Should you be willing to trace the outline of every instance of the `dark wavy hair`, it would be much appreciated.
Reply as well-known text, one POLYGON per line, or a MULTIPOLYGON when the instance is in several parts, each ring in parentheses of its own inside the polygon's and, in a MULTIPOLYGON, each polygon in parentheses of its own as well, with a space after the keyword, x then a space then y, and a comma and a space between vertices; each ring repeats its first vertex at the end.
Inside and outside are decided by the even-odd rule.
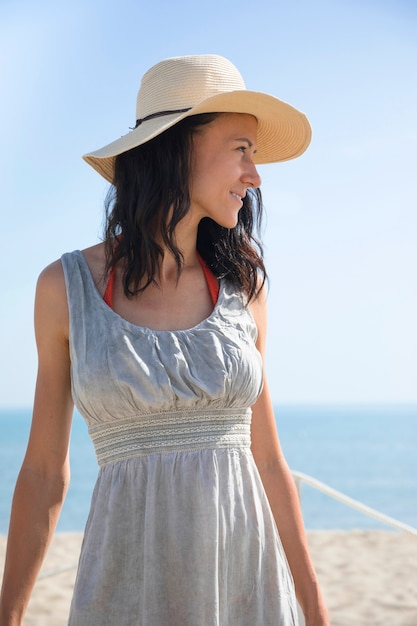
MULTIPOLYGON (((123 278, 124 291, 127 297, 134 297, 152 283, 157 284, 160 261, 164 253, 162 248, 157 242, 161 240, 175 258, 179 275, 183 266, 183 257, 175 242, 175 227, 190 209, 189 178, 194 135, 202 126, 211 122, 221 113, 195 115, 188 117, 143 145, 121 154, 116 158, 114 182, 105 199, 106 219, 104 230, 106 258, 106 273, 122 260, 124 269, 123 278)), ((245 293, 249 301, 257 294, 267 277, 262 255, 263 251, 259 237, 263 208, 260 189, 248 189, 238 216, 238 224, 232 229, 224 228, 209 218, 202 219, 199 225, 197 239, 197 250, 217 278, 231 281, 245 293)))

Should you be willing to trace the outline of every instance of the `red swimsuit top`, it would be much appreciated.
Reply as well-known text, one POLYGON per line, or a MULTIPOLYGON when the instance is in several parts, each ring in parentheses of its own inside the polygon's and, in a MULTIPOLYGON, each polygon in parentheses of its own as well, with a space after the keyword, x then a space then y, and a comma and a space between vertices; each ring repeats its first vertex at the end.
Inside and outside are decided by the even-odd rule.
MULTIPOLYGON (((219 291, 219 285, 217 280, 214 275, 200 255, 198 253, 198 258, 200 262, 207 284, 212 302, 214 308, 216 304, 218 299, 219 291)), ((109 275, 109 277, 104 294, 103 299, 110 308, 113 308, 113 295, 114 287, 115 267, 113 267, 109 275)))

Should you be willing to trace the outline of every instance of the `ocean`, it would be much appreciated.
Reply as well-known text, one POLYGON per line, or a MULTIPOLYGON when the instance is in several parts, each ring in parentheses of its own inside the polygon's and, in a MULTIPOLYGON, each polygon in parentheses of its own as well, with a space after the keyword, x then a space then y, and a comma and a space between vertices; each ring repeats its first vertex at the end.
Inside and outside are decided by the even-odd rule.
MULTIPOLYGON (((291 406, 275 406, 275 414, 283 450, 291 469, 306 473, 368 506, 417 528, 417 406, 291 406)), ((81 416, 76 412, 71 439, 71 482, 58 525, 58 531, 82 531, 86 522, 91 496, 97 473, 97 466, 94 451, 81 416)), ((6 534, 14 485, 25 450, 30 426, 30 409, 0 409, 0 534, 6 534)), ((379 522, 332 499, 308 486, 303 486, 301 493, 303 516, 307 529, 390 529, 379 522)))

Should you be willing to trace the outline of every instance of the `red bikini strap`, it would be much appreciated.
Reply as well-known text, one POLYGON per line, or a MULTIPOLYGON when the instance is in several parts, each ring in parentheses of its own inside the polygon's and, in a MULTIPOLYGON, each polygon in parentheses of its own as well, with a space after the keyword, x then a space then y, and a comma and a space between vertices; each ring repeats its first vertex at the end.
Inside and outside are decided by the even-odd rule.
MULTIPOLYGON (((219 294, 219 286, 218 281, 201 256, 198 253, 198 258, 200 262, 207 284, 212 302, 213 306, 215 306, 217 302, 219 294)), ((111 308, 113 308, 113 297, 115 273, 115 266, 113 266, 110 272, 103 298, 104 302, 111 308)))
POLYGON ((113 266, 110 272, 108 280, 105 291, 103 297, 104 302, 111 308, 113 309, 113 296, 114 286, 115 270, 115 266, 113 266))
POLYGON ((213 306, 214 307, 217 302, 219 294, 219 286, 218 282, 216 278, 202 257, 198 253, 198 258, 200 262, 206 281, 209 291, 213 306))

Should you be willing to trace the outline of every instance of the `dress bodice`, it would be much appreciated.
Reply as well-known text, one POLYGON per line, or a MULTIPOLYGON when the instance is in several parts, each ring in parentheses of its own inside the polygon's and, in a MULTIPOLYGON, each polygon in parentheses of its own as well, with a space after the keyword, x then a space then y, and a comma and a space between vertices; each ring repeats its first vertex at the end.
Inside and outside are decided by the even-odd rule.
POLYGON ((262 388, 262 361, 255 345, 257 333, 256 325, 242 295, 229 282, 221 281, 218 301, 211 314, 194 327, 186 330, 153 330, 130 323, 116 313, 104 302, 95 285, 86 261, 80 250, 62 256, 68 297, 70 320, 70 346, 72 387, 75 404, 90 426, 98 423, 169 411, 217 410, 226 408, 235 409, 248 408, 254 403, 262 388))

